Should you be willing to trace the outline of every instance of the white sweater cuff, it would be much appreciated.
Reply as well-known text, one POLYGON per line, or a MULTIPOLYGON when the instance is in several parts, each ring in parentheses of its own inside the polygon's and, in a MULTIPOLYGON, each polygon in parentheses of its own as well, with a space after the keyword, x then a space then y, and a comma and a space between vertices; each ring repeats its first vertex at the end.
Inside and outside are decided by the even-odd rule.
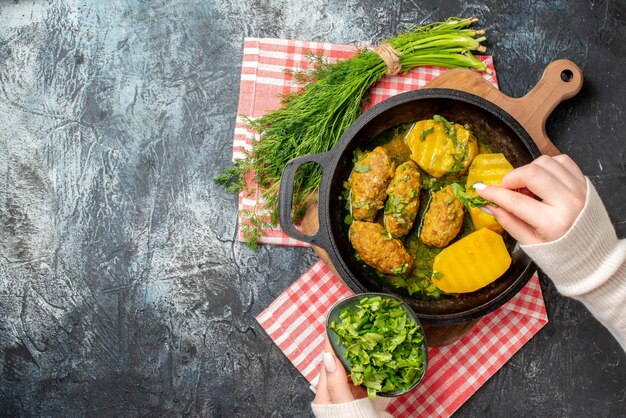
POLYGON ((347 417, 362 418, 391 418, 391 415, 386 412, 378 410, 374 402, 367 399, 367 397, 350 402, 341 404, 311 404, 313 414, 318 418, 343 418, 347 417))
POLYGON ((616 338, 624 350, 626 350, 626 240, 618 240, 617 236, 602 202, 591 182, 587 179, 588 192, 585 205, 574 224, 566 234, 558 240, 542 244, 526 245, 520 246, 553 281, 558 291, 564 295, 580 300, 589 310, 616 338))

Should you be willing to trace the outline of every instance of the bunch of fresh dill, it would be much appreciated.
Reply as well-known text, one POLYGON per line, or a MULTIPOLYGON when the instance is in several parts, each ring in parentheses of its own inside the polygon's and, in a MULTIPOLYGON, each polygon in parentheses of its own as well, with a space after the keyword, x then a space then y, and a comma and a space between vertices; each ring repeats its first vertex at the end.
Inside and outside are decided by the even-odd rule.
MULTIPOLYGON (((329 151, 348 127, 361 114, 363 103, 368 99, 368 89, 389 71, 388 65, 376 51, 363 48, 353 58, 328 64, 322 57, 313 57, 315 64, 312 70, 295 74, 296 80, 304 84, 301 89, 282 98, 282 107, 254 120, 246 119, 249 128, 257 132, 260 137, 242 159, 238 159, 214 180, 232 192, 250 191, 245 178, 250 172, 261 194, 263 208, 259 207, 245 214, 249 219, 249 223, 242 226, 243 233, 249 244, 255 249, 263 228, 278 222, 278 189, 283 168, 291 159, 304 155, 329 151)), ((397 58, 395 64, 403 74, 415 67, 429 65, 451 68, 465 67, 488 72, 487 66, 473 55, 472 51, 484 52, 485 48, 480 43, 485 40, 484 31, 468 28, 476 19, 451 18, 445 21, 417 27, 387 40, 380 44, 393 47, 392 52, 397 58)), ((294 220, 298 220, 305 211, 307 200, 318 187, 321 177, 321 168, 316 164, 306 164, 300 168, 294 180, 293 213, 294 220)))

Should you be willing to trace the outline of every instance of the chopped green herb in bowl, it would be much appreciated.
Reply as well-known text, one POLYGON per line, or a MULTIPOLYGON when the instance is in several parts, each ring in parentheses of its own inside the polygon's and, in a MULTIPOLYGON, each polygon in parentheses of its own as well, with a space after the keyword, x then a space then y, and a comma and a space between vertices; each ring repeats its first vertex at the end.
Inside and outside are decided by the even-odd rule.
POLYGON ((414 389, 419 384, 426 372, 428 359, 427 346, 424 333, 419 321, 411 309, 400 299, 389 295, 377 293, 366 293, 353 296, 338 303, 331 309, 327 321, 327 331, 329 340, 336 354, 346 369, 354 384, 364 386, 370 399, 374 399, 377 395, 390 397, 403 395, 414 389))

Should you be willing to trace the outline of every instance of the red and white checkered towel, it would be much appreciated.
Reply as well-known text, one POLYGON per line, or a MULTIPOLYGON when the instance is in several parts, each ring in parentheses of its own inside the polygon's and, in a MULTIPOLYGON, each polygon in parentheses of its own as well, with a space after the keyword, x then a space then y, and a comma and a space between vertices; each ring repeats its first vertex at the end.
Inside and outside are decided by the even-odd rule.
MULTIPOLYGON (((548 321, 538 280, 536 275, 519 294, 498 310, 484 317, 468 334, 450 347, 428 349, 430 360, 427 375, 421 385, 409 395, 395 399, 387 409, 392 415, 400 417, 419 416, 447 417, 456 410, 548 321)), ((312 383, 316 383, 325 332, 324 326, 327 312, 334 303, 353 293, 320 261, 275 300, 257 319, 262 326, 299 371, 312 383)), ((321 54, 330 60, 345 59, 355 55, 356 46, 275 39, 245 38, 239 104, 233 147, 234 158, 242 158, 244 150, 250 148, 255 134, 247 129, 241 116, 255 118, 281 106, 279 95, 288 93, 298 88, 286 70, 297 71, 309 68, 308 53, 321 54)), ((418 89, 446 70, 438 67, 419 67, 404 75, 385 77, 372 88, 370 106, 401 92, 418 89)), ((278 227, 264 232, 259 242, 269 244, 307 246, 306 244, 288 237, 278 227)), ((239 195, 239 210, 253 211, 257 205, 264 207, 257 192, 239 195)), ((484 77, 497 88, 497 81, 491 57, 482 56, 493 73, 484 77)), ((245 216, 239 215, 239 239, 244 240, 240 227, 248 221, 245 216)))
MULTIPOLYGON (((448 417, 455 411, 548 322, 538 278, 536 274, 519 293, 503 306, 482 318, 471 331, 454 344, 440 348, 429 348, 429 363, 426 376, 416 390, 407 395, 395 398, 386 410, 396 417, 448 417)), ((326 316, 331 306, 354 293, 328 269, 323 262, 319 261, 284 292, 266 309, 257 316, 257 320, 276 344, 310 383, 316 384, 324 345, 326 316)))
MULTIPOLYGON (((278 39, 245 38, 244 44, 238 112, 235 128, 233 148, 233 159, 244 158, 243 151, 251 148, 256 133, 247 129, 243 117, 256 118, 281 106, 280 96, 292 92, 299 87, 289 72, 299 71, 309 69, 311 65, 308 58, 309 53, 326 56, 329 61, 351 58, 358 49, 353 45, 346 45, 278 39)), ((426 66, 415 68, 406 74, 393 77, 385 77, 372 87, 369 107, 396 94, 420 88, 437 76, 446 71, 446 68, 426 66)), ((241 211, 255 212, 257 206, 262 214, 263 203, 259 197, 259 193, 256 189, 251 193, 240 193, 239 198, 239 222, 238 239, 245 242, 241 227, 249 222, 249 218, 241 214, 241 211)), ((277 226, 272 229, 264 229, 259 243, 298 246, 309 246, 305 243, 289 237, 277 226)), ((491 56, 479 56, 494 73, 482 75, 497 88, 498 86, 491 56)), ((249 184, 253 185, 252 180, 248 179, 249 184)))

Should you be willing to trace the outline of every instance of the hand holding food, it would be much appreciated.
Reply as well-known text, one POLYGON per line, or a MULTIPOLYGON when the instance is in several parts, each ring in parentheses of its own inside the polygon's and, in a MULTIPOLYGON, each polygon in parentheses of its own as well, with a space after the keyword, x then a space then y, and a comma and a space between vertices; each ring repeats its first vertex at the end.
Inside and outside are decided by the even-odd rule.
POLYGON ((353 297, 354 302, 347 301, 348 305, 342 308, 336 320, 331 321, 329 325, 330 332, 337 333, 338 343, 345 348, 345 356, 350 366, 350 378, 355 385, 366 387, 368 398, 374 399, 377 393, 385 393, 397 396, 415 387, 422 378, 426 370, 427 354, 423 330, 413 315, 408 315, 401 301, 391 297, 375 295, 353 297))
POLYGON ((587 184, 584 175, 571 158, 565 155, 559 155, 555 157, 542 156, 529 164, 511 171, 502 180, 500 187, 488 186, 479 183, 474 185, 478 195, 495 203, 498 207, 488 207, 484 209, 490 212, 507 231, 521 244, 534 244, 554 241, 562 237, 571 227, 584 206, 587 192, 587 184), (527 189, 542 200, 537 199, 514 190, 527 189))
POLYGON ((356 387, 348 381, 348 377, 343 367, 333 351, 332 347, 326 338, 324 350, 322 357, 322 365, 320 372, 319 381, 316 390, 316 395, 312 404, 322 405, 327 404, 340 404, 350 402, 367 396, 366 391, 361 387, 356 387))

